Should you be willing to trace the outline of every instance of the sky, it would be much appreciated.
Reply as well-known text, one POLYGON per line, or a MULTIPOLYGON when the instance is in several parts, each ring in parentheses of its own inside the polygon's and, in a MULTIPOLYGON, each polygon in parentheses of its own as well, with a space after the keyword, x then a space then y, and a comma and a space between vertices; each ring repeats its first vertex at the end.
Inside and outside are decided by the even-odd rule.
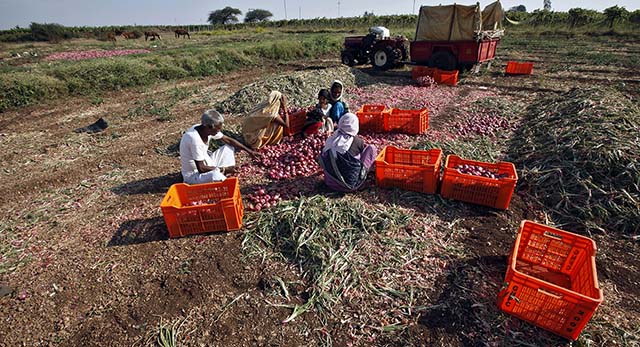
MULTIPOLYGON (((240 9, 244 15, 249 9, 265 9, 275 14, 271 20, 326 17, 328 18, 361 16, 365 11, 380 15, 416 13, 421 5, 444 5, 456 2, 462 4, 474 4, 477 0, 452 0, 444 2, 440 0, 390 0, 383 1, 361 0, 333 0, 329 1, 293 0, 245 0, 239 1, 185 0, 58 0, 0 0, 0 30, 16 27, 28 27, 31 22, 44 23, 56 23, 67 26, 149 25, 173 25, 206 24, 209 12, 229 6, 240 9)), ((632 11, 640 8, 640 0, 619 0, 615 1, 591 0, 574 1, 566 0, 551 0, 552 9, 558 11, 566 11, 571 8, 578 7, 600 11, 615 4, 632 11)), ((502 4, 505 9, 524 4, 529 12, 542 7, 544 0, 503 0, 502 4)), ((493 1, 480 1, 482 8, 493 1)), ((241 22, 244 16, 239 16, 241 22)))

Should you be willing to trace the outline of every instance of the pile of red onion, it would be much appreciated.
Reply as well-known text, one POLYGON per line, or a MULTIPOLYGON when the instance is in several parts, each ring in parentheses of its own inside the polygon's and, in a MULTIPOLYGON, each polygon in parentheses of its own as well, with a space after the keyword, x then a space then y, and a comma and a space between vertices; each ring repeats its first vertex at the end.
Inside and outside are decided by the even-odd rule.
POLYGON ((506 173, 500 174, 478 165, 463 164, 455 167, 460 173, 472 175, 485 177, 495 179, 507 178, 509 176, 506 173))
POLYGON ((259 211, 264 208, 269 208, 276 205, 283 200, 280 194, 274 191, 268 191, 261 187, 253 193, 245 196, 249 201, 245 207, 251 211, 259 211))
POLYGON ((54 53, 44 58, 44 60, 79 60, 101 58, 116 56, 120 56, 134 54, 149 53, 149 50, 139 49, 128 49, 124 50, 99 50, 77 51, 72 51, 60 52, 54 53))
POLYGON ((495 114, 489 113, 476 113, 470 115, 464 119, 453 124, 456 132, 462 136, 477 135, 488 136, 495 135, 496 131, 498 130, 511 128, 512 126, 508 120, 495 114))
POLYGON ((308 176, 318 172, 320 168, 316 161, 324 145, 327 136, 323 134, 316 134, 301 140, 287 138, 280 144, 264 148, 260 151, 262 155, 258 160, 260 164, 267 170, 267 177, 276 180, 280 180, 300 176, 308 176))

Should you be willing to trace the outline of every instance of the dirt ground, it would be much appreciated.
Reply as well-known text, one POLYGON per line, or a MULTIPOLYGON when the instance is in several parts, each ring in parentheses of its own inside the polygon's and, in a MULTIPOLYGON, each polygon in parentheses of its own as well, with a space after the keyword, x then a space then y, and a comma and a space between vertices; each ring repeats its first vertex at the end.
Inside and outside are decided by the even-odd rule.
MULTIPOLYGON (((168 187, 180 180, 178 159, 174 148, 183 131, 196 122, 201 111, 231 95, 242 86, 271 74, 337 64, 332 60, 266 66, 203 79, 110 93, 98 104, 87 98, 58 100, 0 114, 0 141, 2 149, 0 178, 3 216, 0 225, 3 239, 18 256, 1 259, 12 270, 2 274, 0 346, 140 346, 154 344, 161 325, 174 326, 179 332, 181 346, 301 346, 326 344, 325 335, 331 335, 333 345, 381 345, 452 346, 506 345, 486 334, 495 333, 495 322, 508 320, 492 304, 506 270, 506 256, 513 244, 518 224, 524 219, 545 220, 544 210, 523 191, 517 191, 507 212, 455 202, 444 202, 396 191, 384 195, 374 194, 375 187, 356 194, 360 198, 398 204, 414 209, 421 219, 435 213, 451 223, 450 237, 464 253, 432 286, 430 310, 414 313, 409 328, 398 334, 382 334, 376 342, 354 341, 338 320, 325 322, 312 311, 287 324, 279 323, 289 315, 291 310, 269 304, 265 293, 274 275, 294 281, 301 276, 295 267, 263 261, 243 254, 243 231, 169 239, 159 205, 168 187), (150 115, 135 115, 132 110, 149 98, 170 98, 175 89, 189 91, 171 109, 176 118, 162 123, 150 115), (109 121, 110 127, 100 134, 73 133, 75 129, 92 123, 101 116, 109 121)), ((633 339, 607 340, 608 334, 600 334, 598 329, 630 331, 640 318, 640 272, 634 255, 640 251, 639 243, 613 234, 593 236, 598 246, 597 266, 605 300, 593 320, 599 328, 584 330, 597 345, 633 345, 633 339)), ((523 57, 537 62, 535 76, 507 78, 496 72, 467 77, 457 88, 460 95, 486 87, 498 94, 527 103, 538 94, 560 92, 580 83, 628 83, 630 90, 640 86, 638 78, 629 78, 629 72, 583 70, 554 72, 543 78, 552 64, 538 56, 523 57)), ((514 341, 525 341, 529 337, 540 334, 547 345, 568 345, 566 341, 532 327, 514 341)), ((392 83, 409 75, 408 70, 383 73, 362 69, 380 83, 392 83)), ((435 115, 430 127, 444 132, 451 121, 445 111, 435 115)), ((240 164, 248 160, 245 153, 239 155, 240 164)), ((524 324, 512 318, 506 325, 524 324)), ((237 119, 229 119, 229 125, 237 124, 237 119)))

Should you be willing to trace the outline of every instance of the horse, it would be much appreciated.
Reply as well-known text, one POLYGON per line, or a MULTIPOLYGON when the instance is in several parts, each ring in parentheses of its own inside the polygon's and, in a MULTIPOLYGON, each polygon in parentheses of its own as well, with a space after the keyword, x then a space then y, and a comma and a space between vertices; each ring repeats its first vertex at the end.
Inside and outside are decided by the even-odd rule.
POLYGON ((181 36, 185 36, 189 38, 190 40, 190 35, 188 31, 185 29, 177 29, 173 32, 175 32, 175 36, 176 38, 180 38, 181 36))
POLYGON ((115 43, 116 42, 116 38, 114 33, 113 32, 110 32, 106 33, 106 39, 107 41, 111 41, 115 43))
POLYGON ((125 32, 127 31, 121 33, 121 35, 126 39, 133 39, 137 38, 137 36, 135 32, 125 32))
POLYGON ((157 32, 153 31, 145 31, 144 33, 145 37, 145 41, 147 41, 147 40, 150 36, 152 41, 153 40, 157 37, 160 41, 161 39, 161 37, 157 32))

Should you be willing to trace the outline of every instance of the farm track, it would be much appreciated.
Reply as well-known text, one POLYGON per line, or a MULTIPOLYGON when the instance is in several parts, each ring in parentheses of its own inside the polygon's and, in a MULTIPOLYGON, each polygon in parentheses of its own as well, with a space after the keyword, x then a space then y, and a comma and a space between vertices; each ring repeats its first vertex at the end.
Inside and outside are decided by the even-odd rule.
MULTIPOLYGON (((338 64, 331 61, 317 60, 265 66, 197 80, 186 80, 103 95, 103 104, 93 105, 85 98, 69 98, 0 114, 0 142, 5 150, 1 158, 2 200, 0 207, 7 212, 5 224, 0 224, 0 241, 23 246, 30 260, 19 264, 15 272, 0 275, 0 282, 7 284, 15 293, 0 298, 2 316, 8 323, 0 327, 0 346, 49 346, 153 345, 160 324, 179 326, 182 345, 257 346, 296 346, 320 344, 326 328, 334 337, 334 346, 353 342, 338 318, 326 322, 313 310, 289 324, 277 324, 292 312, 265 302, 275 277, 294 283, 303 276, 286 263, 279 264, 246 257, 242 251, 242 233, 223 233, 169 240, 158 205, 169 185, 179 180, 177 158, 160 153, 176 144, 182 131, 196 122, 201 111, 233 94, 242 86, 275 73, 319 69, 338 64), (150 100, 169 104, 175 119, 162 123, 149 113, 134 116, 130 113, 150 100), (111 122, 108 131, 93 135, 72 133, 74 129, 91 123, 101 116, 111 122), (176 88, 193 92, 172 104, 171 92, 176 88), (25 300, 15 298, 24 291, 25 300)), ((524 191, 515 195, 509 211, 501 212, 415 193, 393 190, 379 194, 376 189, 368 189, 352 196, 370 203, 416 211, 415 225, 433 223, 435 241, 443 244, 443 253, 430 255, 442 261, 441 267, 425 269, 439 274, 433 282, 420 284, 431 289, 422 295, 424 310, 412 314, 413 325, 394 334, 380 334, 379 345, 454 346, 478 345, 485 340, 505 344, 532 341, 549 345, 568 345, 565 341, 534 328, 511 324, 512 332, 499 332, 506 318, 493 308, 494 292, 498 289, 506 268, 504 252, 512 246, 514 231, 521 219, 545 220, 545 212, 524 191)), ((639 272, 634 258, 627 255, 640 252, 639 244, 608 235, 595 235, 598 246, 598 264, 605 301, 587 333, 590 338, 605 345, 612 332, 640 319, 639 272)), ((531 51, 525 52, 544 64, 531 76, 506 78, 499 72, 464 77, 458 93, 430 122, 431 130, 451 132, 457 107, 470 91, 482 86, 496 90, 500 97, 526 103, 541 95, 560 93, 583 85, 612 83, 605 76, 610 71, 584 62, 584 69, 571 71, 566 76, 549 70, 549 62, 531 51)), ((376 83, 388 85, 409 84, 407 70, 382 72, 362 68, 376 83)), ((617 73, 612 81, 637 85, 638 81, 617 73)), ((302 288, 290 294, 302 305, 304 296, 302 288)), ((226 126, 238 124, 233 117, 226 126)), ((359 345, 372 345, 361 339, 359 345)))

